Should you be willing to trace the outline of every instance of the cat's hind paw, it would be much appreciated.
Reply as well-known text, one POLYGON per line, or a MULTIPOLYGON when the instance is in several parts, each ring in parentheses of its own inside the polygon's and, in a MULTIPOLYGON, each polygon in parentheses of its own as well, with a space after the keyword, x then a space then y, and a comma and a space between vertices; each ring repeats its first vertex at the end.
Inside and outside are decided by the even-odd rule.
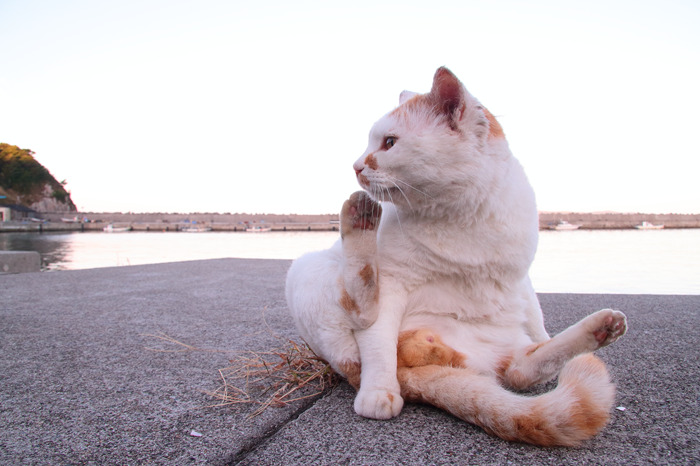
POLYGON ((401 412, 403 405, 403 399, 399 392, 388 390, 377 389, 365 390, 361 388, 354 402, 354 408, 357 414, 367 418, 384 420, 392 418, 396 416, 401 412))
POLYGON ((375 201, 364 191, 357 191, 350 196, 344 203, 340 213, 341 235, 344 237, 351 234, 354 230, 371 231, 376 231, 379 225, 382 209, 381 205, 375 201))
POLYGON ((589 317, 593 320, 592 325, 592 334, 598 344, 598 348, 606 346, 612 343, 626 333, 627 327, 626 316, 622 312, 610 309, 604 309, 593 314, 589 317))

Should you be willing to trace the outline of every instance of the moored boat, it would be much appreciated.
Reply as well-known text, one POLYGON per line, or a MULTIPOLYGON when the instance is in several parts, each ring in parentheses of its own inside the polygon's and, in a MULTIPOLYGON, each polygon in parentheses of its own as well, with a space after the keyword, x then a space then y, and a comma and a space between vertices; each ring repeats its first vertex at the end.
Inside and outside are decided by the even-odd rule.
POLYGON ((212 230, 212 228, 208 226, 191 226, 187 227, 184 227, 179 231, 191 233, 195 233, 208 232, 212 230))
POLYGON ((579 225, 571 224, 566 221, 563 220, 553 225, 550 228, 554 230, 561 231, 567 231, 576 230, 581 226, 579 225))
POLYGON ((131 230, 131 226, 125 227, 113 227, 115 226, 111 224, 103 228, 104 233, 105 232, 112 233, 127 232, 131 230))
POLYGON ((652 223, 647 221, 643 221, 640 225, 635 226, 636 229, 643 230, 656 230, 665 228, 663 224, 657 225, 652 224, 652 223))

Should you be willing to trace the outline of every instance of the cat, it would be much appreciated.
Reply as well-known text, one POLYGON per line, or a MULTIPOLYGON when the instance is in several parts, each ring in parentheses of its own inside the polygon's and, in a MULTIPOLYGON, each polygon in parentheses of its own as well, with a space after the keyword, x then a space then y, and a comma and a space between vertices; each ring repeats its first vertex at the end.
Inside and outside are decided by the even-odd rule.
POLYGON ((405 401, 431 404, 504 439, 542 445, 576 445, 599 432, 606 425, 616 392, 605 366, 592 352, 617 340, 627 329, 625 314, 608 308, 594 313, 551 338, 545 330, 541 308, 527 273, 538 242, 538 217, 534 193, 519 162, 512 156, 501 125, 466 89, 453 73, 442 66, 435 73, 431 90, 426 94, 401 92, 399 106, 377 121, 370 131, 368 149, 352 166, 362 190, 352 194, 343 204, 340 215, 340 238, 330 249, 306 254, 293 262, 287 274, 286 299, 298 331, 312 349, 358 390, 353 407, 360 416, 384 420, 399 415, 405 401), (525 396, 515 392, 553 379, 559 374, 558 385, 551 391, 538 396, 525 396))

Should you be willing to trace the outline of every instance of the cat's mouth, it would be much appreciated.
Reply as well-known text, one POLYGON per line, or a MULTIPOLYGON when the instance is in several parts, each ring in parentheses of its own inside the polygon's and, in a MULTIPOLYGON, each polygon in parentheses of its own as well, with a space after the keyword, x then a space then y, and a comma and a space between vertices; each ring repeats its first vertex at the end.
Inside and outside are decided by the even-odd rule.
POLYGON ((384 183, 374 180, 370 180, 367 176, 362 173, 358 173, 357 176, 358 182, 363 189, 369 193, 372 198, 379 202, 384 201, 388 201, 392 202, 398 196, 404 196, 404 194, 400 187, 395 184, 384 185, 384 183))
POLYGON ((366 176, 361 173, 357 173, 357 178, 358 182, 362 188, 369 190, 371 186, 371 184, 369 180, 366 176))

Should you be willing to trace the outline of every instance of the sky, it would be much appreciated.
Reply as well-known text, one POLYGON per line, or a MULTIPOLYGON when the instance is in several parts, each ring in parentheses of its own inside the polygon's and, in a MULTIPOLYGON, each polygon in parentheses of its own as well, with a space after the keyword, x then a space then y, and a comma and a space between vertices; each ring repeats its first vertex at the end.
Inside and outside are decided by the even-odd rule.
POLYGON ((397 105, 401 90, 428 92, 437 66, 448 66, 502 124, 514 155, 521 161, 535 190, 540 211, 700 213, 700 4, 697 0, 481 1, 338 1, 113 0, 1 0, 0 5, 0 141, 34 151, 37 159, 60 181, 65 179, 74 203, 84 212, 157 212, 334 213, 357 185, 351 164, 365 151, 370 125, 397 105))

